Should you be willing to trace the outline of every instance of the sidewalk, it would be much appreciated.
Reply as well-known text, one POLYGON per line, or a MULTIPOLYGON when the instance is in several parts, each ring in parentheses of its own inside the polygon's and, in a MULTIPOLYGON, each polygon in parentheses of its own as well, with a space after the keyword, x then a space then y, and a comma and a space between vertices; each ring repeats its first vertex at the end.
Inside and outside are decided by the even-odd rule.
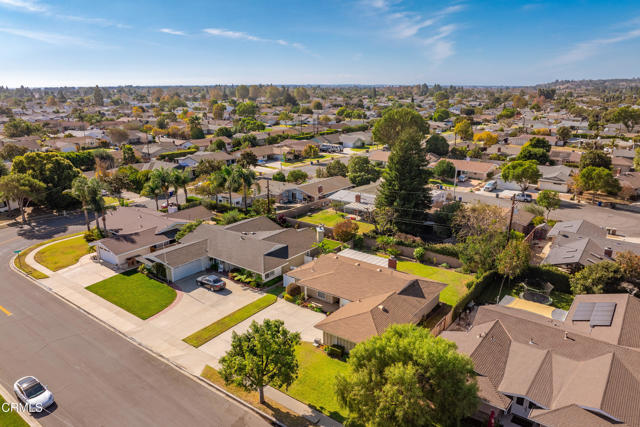
POLYGON ((292 411, 300 415, 315 425, 329 427, 341 427, 342 424, 301 402, 282 392, 269 386, 264 388, 265 396, 292 411))

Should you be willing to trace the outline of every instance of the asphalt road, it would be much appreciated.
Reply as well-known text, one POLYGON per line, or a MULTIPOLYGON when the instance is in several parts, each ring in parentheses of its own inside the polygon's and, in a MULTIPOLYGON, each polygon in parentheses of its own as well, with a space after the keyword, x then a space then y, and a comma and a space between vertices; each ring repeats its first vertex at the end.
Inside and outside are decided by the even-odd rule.
MULTIPOLYGON (((587 220, 599 226, 616 228, 619 235, 630 237, 640 237, 640 214, 631 212, 612 209, 608 207, 600 207, 588 204, 579 204, 563 201, 559 210, 552 211, 550 215, 550 219, 566 221, 582 219, 587 220)), ((456 191, 456 197, 462 197, 463 201, 467 202, 480 201, 486 203, 494 204, 505 207, 510 207, 511 201, 507 199, 498 199, 493 196, 489 196, 477 193, 462 192, 456 191)), ((519 207, 527 204, 525 203, 518 203, 519 207)))
POLYGON ((33 375, 49 386, 55 396, 57 404, 50 413, 37 417, 43 426, 189 426, 193 425, 222 426, 255 426, 268 425, 264 420, 235 402, 197 382, 156 358, 21 276, 9 268, 8 264, 14 250, 26 248, 39 240, 82 230, 82 220, 78 218, 73 222, 67 219, 48 220, 47 224, 33 229, 12 227, 0 230, 0 306, 12 313, 9 317, 0 309, 0 384, 10 391, 16 379, 26 375, 33 375))

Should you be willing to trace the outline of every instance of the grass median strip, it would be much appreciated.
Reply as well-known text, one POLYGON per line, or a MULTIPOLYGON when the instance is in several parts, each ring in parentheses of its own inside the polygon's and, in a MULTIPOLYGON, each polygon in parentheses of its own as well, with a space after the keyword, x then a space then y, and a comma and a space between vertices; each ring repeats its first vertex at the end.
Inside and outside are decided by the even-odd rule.
POLYGON ((10 410, 4 411, 9 408, 7 408, 8 404, 5 404, 6 401, 0 395, 0 426, 5 427, 25 427, 29 425, 22 417, 15 412, 10 410))
POLYGON ((26 262, 26 257, 33 251, 47 244, 72 237, 82 235, 85 233, 83 232, 68 235, 55 238, 36 244, 25 249, 21 251, 15 259, 14 264, 20 270, 36 279, 44 279, 49 277, 49 276, 41 272, 26 262))
POLYGON ((275 295, 268 294, 253 302, 235 311, 191 335, 183 339, 184 342, 197 348, 203 345, 217 336, 221 334, 276 302, 277 298, 275 295))

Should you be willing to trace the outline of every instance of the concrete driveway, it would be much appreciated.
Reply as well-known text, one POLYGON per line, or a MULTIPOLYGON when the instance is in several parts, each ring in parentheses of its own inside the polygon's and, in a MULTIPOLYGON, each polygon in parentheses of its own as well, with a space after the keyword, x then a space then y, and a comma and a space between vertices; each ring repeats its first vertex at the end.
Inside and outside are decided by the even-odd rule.
POLYGON ((322 331, 312 327, 327 316, 322 313, 318 313, 308 309, 300 307, 295 304, 287 302, 282 299, 278 299, 275 303, 227 331, 200 347, 199 350, 203 351, 218 359, 225 355, 231 345, 232 332, 241 333, 247 331, 252 321, 260 323, 265 319, 269 319, 273 320, 278 319, 284 321, 285 327, 291 331, 300 332, 302 341, 306 341, 313 342, 313 340, 322 338, 322 331))

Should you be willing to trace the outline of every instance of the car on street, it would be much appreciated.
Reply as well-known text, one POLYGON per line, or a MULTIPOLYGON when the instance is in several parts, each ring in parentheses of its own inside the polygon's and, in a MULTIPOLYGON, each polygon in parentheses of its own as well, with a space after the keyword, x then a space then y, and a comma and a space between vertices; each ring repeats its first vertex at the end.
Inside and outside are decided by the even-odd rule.
POLYGON ((214 291, 218 291, 222 290, 226 288, 226 284, 219 276, 211 274, 212 275, 204 275, 197 278, 196 282, 198 285, 214 291))
POLYGON ((497 181, 493 180, 488 182, 484 185, 483 190, 485 192, 490 192, 494 191, 497 187, 497 181))
POLYGON ((514 195, 516 201, 529 203, 533 201, 532 195, 528 193, 516 193, 515 196, 514 195))
POLYGON ((14 392, 18 398, 26 407, 31 412, 40 412, 50 406, 54 403, 54 395, 48 390, 46 386, 33 376, 26 376, 14 382, 14 392))

